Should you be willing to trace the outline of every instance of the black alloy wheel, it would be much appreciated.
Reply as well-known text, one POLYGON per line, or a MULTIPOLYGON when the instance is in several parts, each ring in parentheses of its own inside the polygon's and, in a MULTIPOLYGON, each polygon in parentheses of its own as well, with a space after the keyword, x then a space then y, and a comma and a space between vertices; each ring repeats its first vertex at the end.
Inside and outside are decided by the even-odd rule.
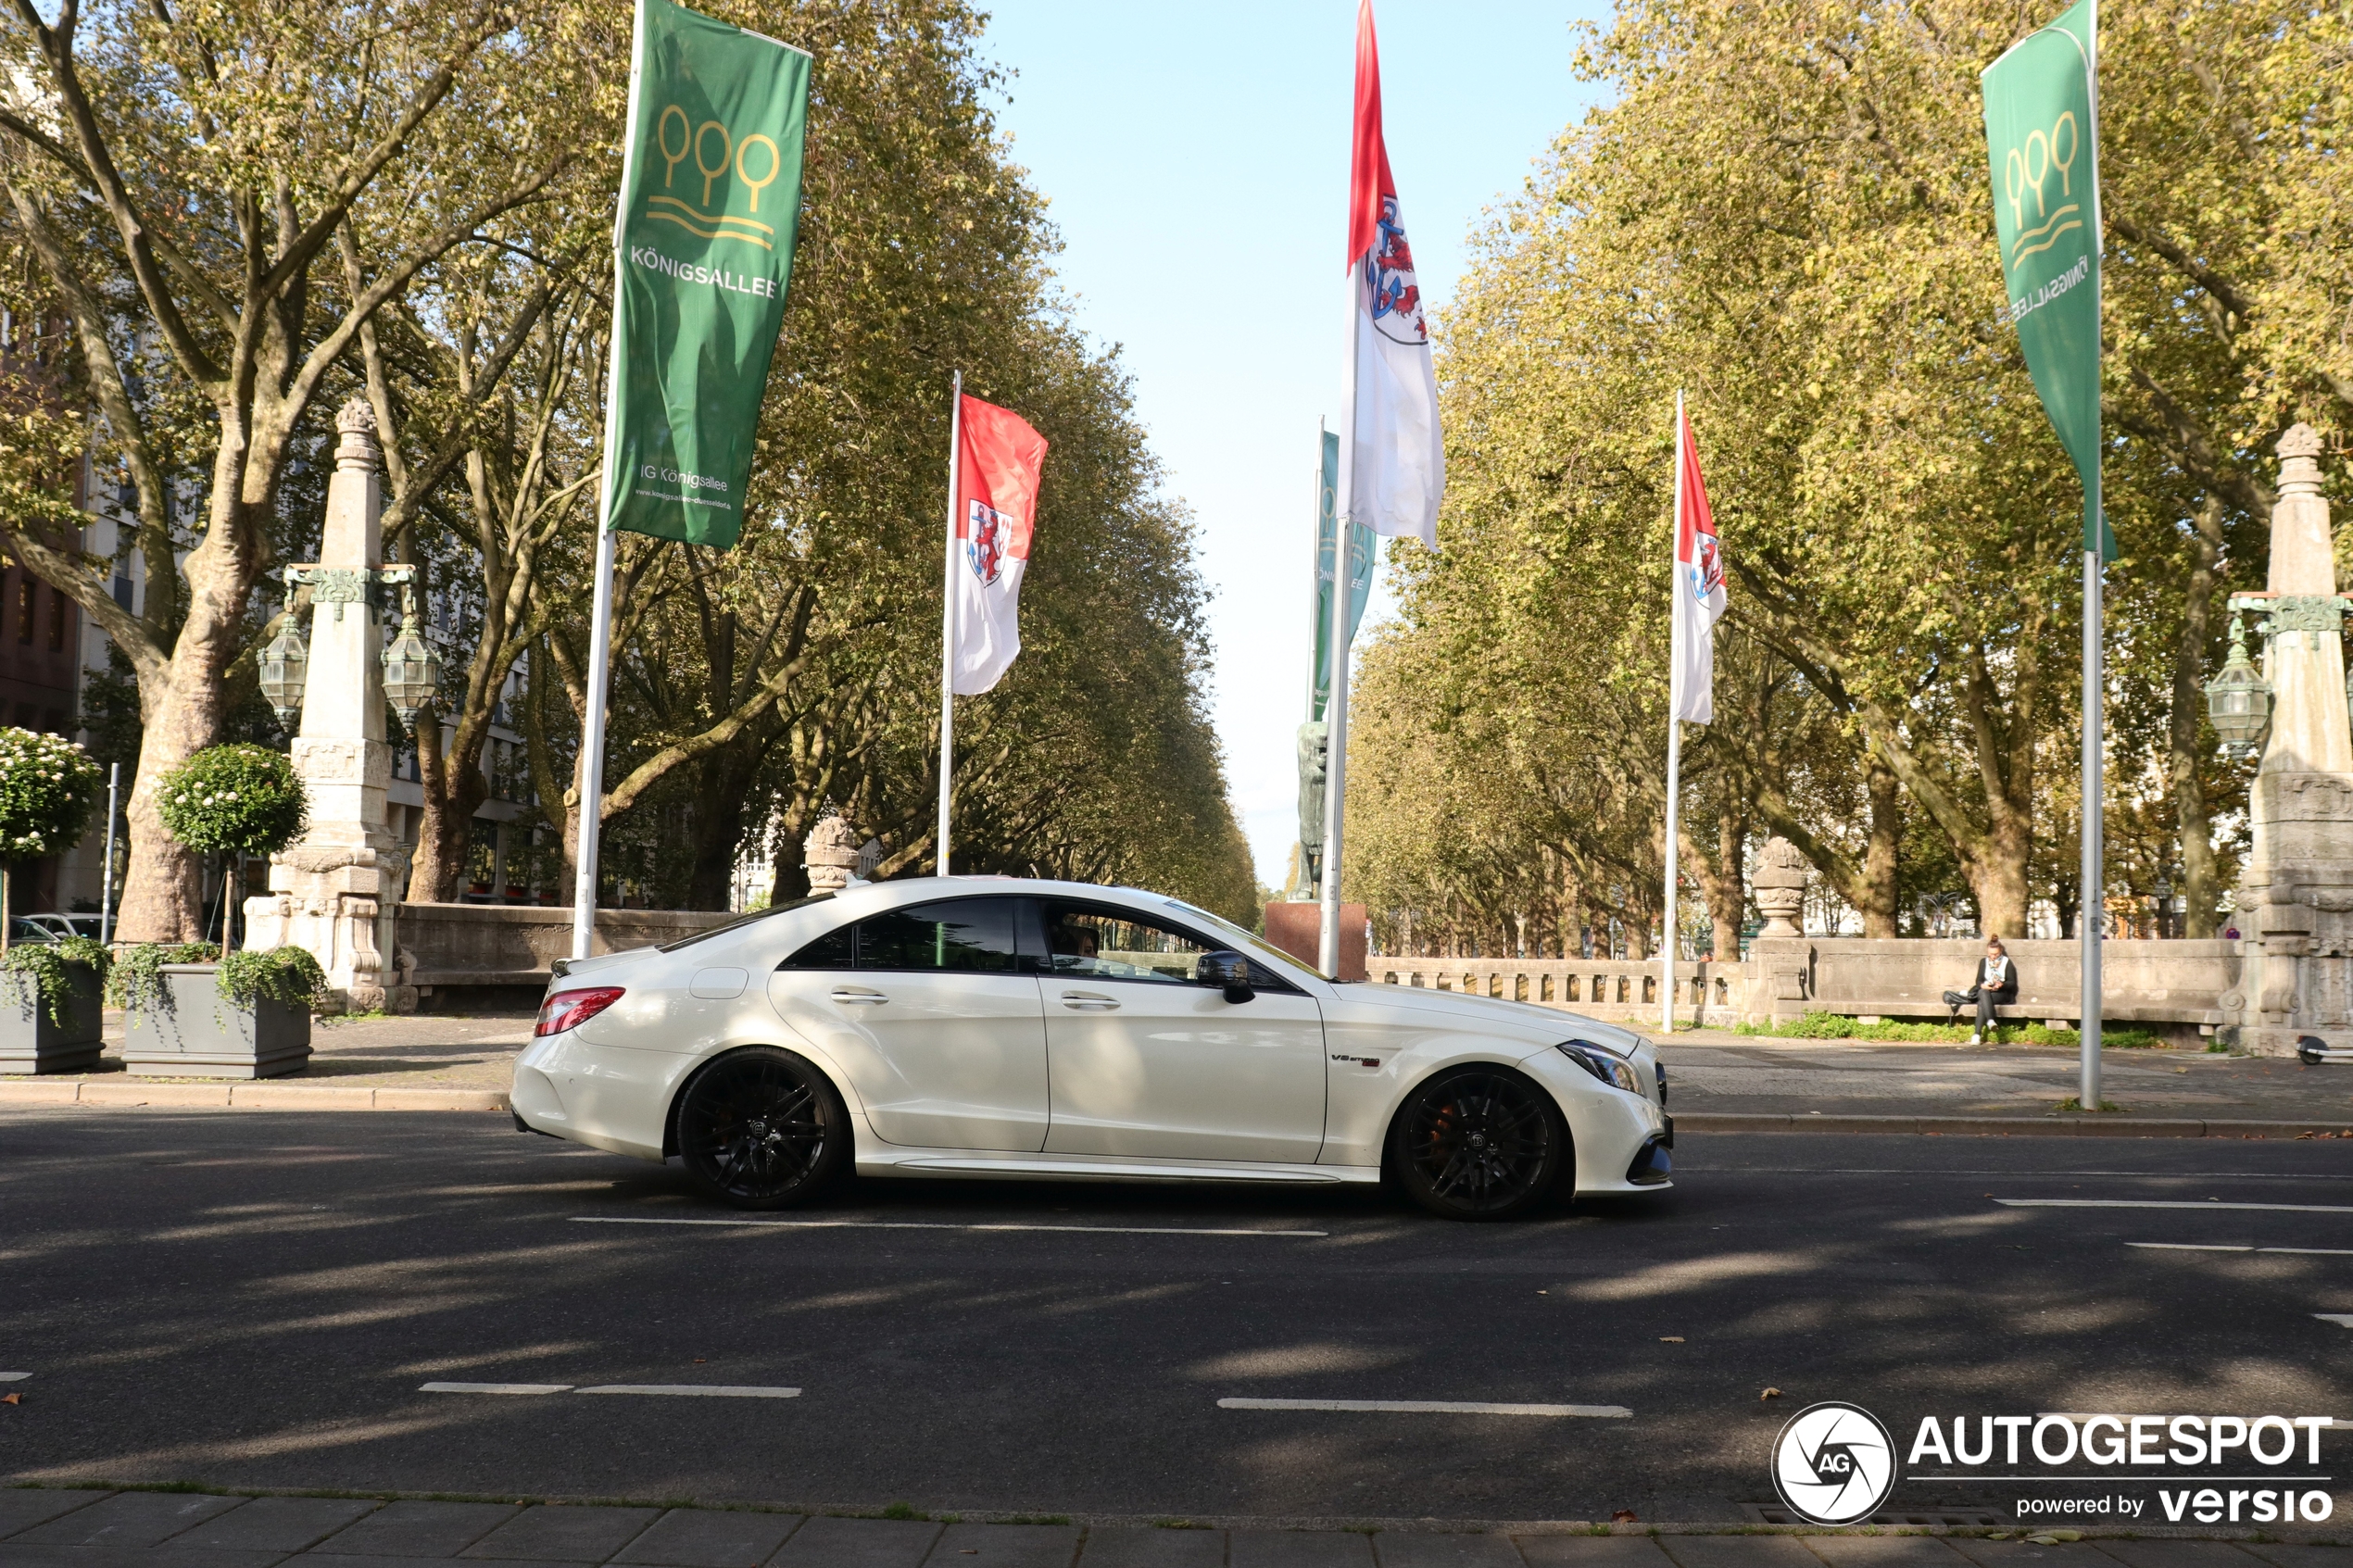
POLYGON ((846 1108, 824 1077, 801 1058, 777 1048, 760 1047, 722 1057, 702 1071, 687 1086, 678 1108, 677 1146, 689 1175, 706 1192, 738 1209, 778 1209, 803 1202, 829 1181, 849 1157, 850 1138, 846 1108))
POLYGON ((1410 1195, 1431 1213, 1455 1220, 1497 1220, 1521 1213, 1542 1198, 1554 1186, 1569 1155, 1569 1136, 1559 1110, 1543 1090, 1518 1073, 1499 1068, 1473 1067, 1444 1073, 1417 1088, 1399 1112, 1390 1136, 1393 1166, 1410 1195))

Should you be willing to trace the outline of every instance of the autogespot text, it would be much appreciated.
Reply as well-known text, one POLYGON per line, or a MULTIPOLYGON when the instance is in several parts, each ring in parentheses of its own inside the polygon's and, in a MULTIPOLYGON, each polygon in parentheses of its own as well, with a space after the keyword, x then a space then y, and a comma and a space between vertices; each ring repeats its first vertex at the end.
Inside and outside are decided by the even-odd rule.
POLYGON ((2113 1492, 2062 1496, 2039 1493, 2016 1499, 2016 1518, 2212 1524, 2319 1523, 2330 1518, 2334 1504, 2322 1466, 2321 1434, 2335 1423, 2328 1416, 2046 1414, 1921 1419, 1906 1463, 1910 1480, 2013 1482, 2061 1485, 2072 1482, 2143 1482, 2152 1484, 2157 1511, 2148 1511, 2149 1496, 2113 1492), (2156 1470, 2158 1474, 2120 1474, 2116 1470, 2156 1470))

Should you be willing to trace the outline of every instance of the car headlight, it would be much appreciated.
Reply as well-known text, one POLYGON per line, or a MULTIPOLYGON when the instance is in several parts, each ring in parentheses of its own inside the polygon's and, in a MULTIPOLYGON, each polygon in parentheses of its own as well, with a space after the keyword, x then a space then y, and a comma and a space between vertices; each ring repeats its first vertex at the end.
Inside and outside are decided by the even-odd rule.
POLYGON ((1641 1080, 1632 1064, 1601 1046, 1582 1040, 1558 1042, 1556 1048, 1604 1084, 1641 1096, 1642 1092, 1641 1080))

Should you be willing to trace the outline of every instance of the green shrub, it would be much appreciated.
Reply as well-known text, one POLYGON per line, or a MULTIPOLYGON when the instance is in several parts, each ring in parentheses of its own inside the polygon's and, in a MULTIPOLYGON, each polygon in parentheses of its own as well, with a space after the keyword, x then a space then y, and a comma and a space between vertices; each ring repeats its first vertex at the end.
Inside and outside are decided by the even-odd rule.
POLYGON ((155 799, 165 826, 176 840, 197 853, 264 856, 282 850, 302 833, 308 822, 308 801, 306 788, 285 755, 251 744, 230 744, 201 749, 157 781, 155 799))
MULTIPOLYGON (((77 742, 19 728, 0 726, 0 917, 8 909, 8 875, 18 863, 65 852, 80 843, 97 798, 99 771, 77 742)), ((0 919, 0 949, 7 946, 6 918, 0 919)))
POLYGON ((76 935, 52 943, 18 944, 0 956, 0 970, 22 975, 37 989, 41 1009, 54 1024, 63 1029, 69 1022, 64 1009, 69 989, 86 995, 103 995, 113 961, 107 947, 94 939, 76 935))
POLYGON ((217 991, 223 1000, 241 1008, 249 1008, 261 997, 290 1006, 322 1011, 327 1002, 325 974, 314 956, 299 947, 283 947, 266 952, 247 950, 227 954, 220 961, 217 991))
POLYGON ((1798 1022, 1782 1027, 1779 1032, 1784 1037, 1820 1039, 1846 1038, 1853 1035, 1856 1027, 1855 1019, 1839 1014, 1815 1011, 1806 1013, 1798 1022))

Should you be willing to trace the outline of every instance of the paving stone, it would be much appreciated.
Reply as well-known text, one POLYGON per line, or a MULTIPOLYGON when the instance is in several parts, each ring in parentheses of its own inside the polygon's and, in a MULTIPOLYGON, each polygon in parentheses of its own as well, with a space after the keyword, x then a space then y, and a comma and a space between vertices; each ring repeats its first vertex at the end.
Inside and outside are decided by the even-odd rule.
POLYGON ((14 1536, 10 1544, 27 1546, 151 1548, 212 1517, 238 1507, 245 1499, 174 1493, 123 1492, 14 1536))
POLYGON ((284 1558, 280 1552, 110 1546, 73 1547, 33 1546, 0 1542, 0 1568, 271 1568, 284 1558))
MULTIPOLYGON (((449 1568, 450 1559, 339 1553, 315 1551, 284 1559, 278 1568, 449 1568)), ((534 1568, 598 1568, 594 1563, 536 1563, 534 1568)))
POLYGON ((613 1558, 615 1563, 660 1565, 663 1568, 760 1568, 803 1522, 801 1515, 680 1508, 664 1514, 613 1558))
POLYGON ((664 1512, 657 1508, 541 1506, 530 1509, 492 1531, 461 1553, 468 1559, 600 1562, 622 1550, 664 1512))
POLYGON ((112 1494, 107 1491, 83 1489, 72 1490, 20 1489, 0 1490, 0 1537, 4 1537, 97 1501, 112 1494))
POLYGON ((1653 1537, 1638 1536, 1542 1535, 1519 1537, 1516 1542, 1530 1568, 1673 1568, 1653 1537))
POLYGON ((2104 1539, 2095 1544, 2102 1552, 2131 1568, 2257 1568, 2261 1561, 2230 1542, 2179 1539, 2126 1540, 2104 1539))
POLYGON ((2258 1543, 2244 1543, 2243 1549, 2279 1568, 2353 1568, 2353 1547, 2258 1543))
POLYGON ((1523 1557, 1508 1537, 1491 1534, 1383 1532, 1371 1539, 1380 1568, 1523 1568, 1523 1557))
POLYGON ((1374 1568, 1370 1537, 1359 1532, 1323 1532, 1257 1530, 1235 1530, 1229 1534, 1230 1568, 1374 1568))
POLYGON ((312 1549, 314 1554, 396 1558, 452 1558, 522 1511, 509 1504, 403 1500, 388 1503, 312 1549))
POLYGON ((1079 1568, 1224 1568, 1227 1546, 1224 1531, 1207 1529, 1108 1526, 1088 1529, 1079 1561, 1079 1568))
POLYGON ((2076 1568, 2100 1568, 2111 1562, 2087 1542, 2067 1543, 2047 1547, 2036 1546, 2019 1539, 1997 1541, 1969 1537, 1948 1537, 1949 1544, 1981 1568, 2059 1568, 2065 1563, 2076 1568))
POLYGON ((949 1526, 925 1561, 934 1568, 1070 1568, 1076 1557, 1082 1532, 1075 1525, 966 1524, 949 1526))
POLYGON ((918 1568, 941 1530, 941 1525, 930 1522, 813 1517, 795 1532, 773 1560, 771 1568, 918 1568))
POLYGON ((205 1521, 170 1538, 168 1547, 299 1552, 383 1505, 372 1499, 258 1498, 205 1521))
POLYGON ((1802 1537, 1804 1544, 1832 1568, 1969 1568, 1969 1561, 1943 1539, 1931 1537, 1874 1537, 1841 1535, 1802 1537))
POLYGON ((1745 1536, 1661 1536, 1657 1543, 1680 1568, 1820 1568, 1820 1561, 1796 1537, 1780 1535, 1745 1536))

